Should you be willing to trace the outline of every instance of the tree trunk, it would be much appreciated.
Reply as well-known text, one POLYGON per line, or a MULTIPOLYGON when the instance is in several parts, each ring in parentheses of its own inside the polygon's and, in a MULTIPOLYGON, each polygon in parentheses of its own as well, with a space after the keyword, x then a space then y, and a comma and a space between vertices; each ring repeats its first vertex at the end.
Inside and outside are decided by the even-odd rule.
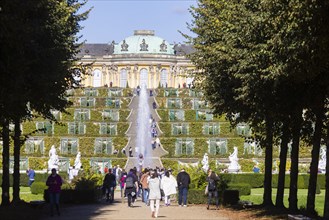
POLYGON ((272 176, 273 156, 273 124, 272 120, 267 118, 266 125, 266 129, 265 158, 265 165, 264 184, 263 206, 273 206, 272 197, 272 176))
POLYGON ((3 119, 2 124, 2 135, 3 141, 2 164, 3 168, 2 181, 2 201, 1 205, 3 206, 7 206, 10 204, 9 189, 10 186, 9 181, 9 161, 10 157, 9 150, 9 121, 5 119, 3 119))
POLYGON ((329 219, 329 186, 329 162, 328 164, 329 158, 329 129, 327 129, 326 149, 326 159, 327 163, 326 164, 326 172, 325 177, 326 183, 326 187, 324 187, 328 190, 325 190, 325 194, 324 211, 324 219, 329 219))
POLYGON ((324 108, 324 104, 323 102, 318 106, 320 106, 317 112, 316 113, 316 117, 315 130, 313 136, 312 160, 311 162, 310 169, 310 175, 308 189, 307 204, 306 208, 308 213, 312 214, 316 214, 315 207, 315 198, 317 181, 318 173, 319 157, 321 142, 321 137, 323 127, 323 123, 324 111, 323 113, 324 108))
POLYGON ((298 180, 298 167, 299 157, 298 159, 299 153, 299 144, 301 132, 302 111, 296 113, 295 117, 293 117, 293 129, 292 133, 293 135, 292 140, 293 138, 291 153, 291 164, 290 177, 290 181, 289 202, 289 209, 295 212, 298 208, 298 201, 297 194, 298 190, 297 186, 298 180))
POLYGON ((276 207, 284 208, 284 204, 283 200, 284 198, 285 180, 286 164, 288 147, 289 139, 289 131, 287 123, 284 123, 283 126, 283 133, 281 139, 280 159, 279 169, 278 180, 277 192, 276 199, 276 207))
POLYGON ((13 184, 13 201, 14 203, 20 201, 20 195, 19 197, 20 191, 20 146, 21 148, 20 137, 21 133, 20 126, 20 119, 16 118, 14 123, 15 123, 14 142, 14 165, 13 184))

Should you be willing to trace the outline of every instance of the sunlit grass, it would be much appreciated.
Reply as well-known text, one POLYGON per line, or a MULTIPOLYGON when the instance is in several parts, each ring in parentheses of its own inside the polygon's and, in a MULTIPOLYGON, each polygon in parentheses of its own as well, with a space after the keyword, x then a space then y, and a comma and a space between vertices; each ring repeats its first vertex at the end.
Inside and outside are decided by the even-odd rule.
MULTIPOLYGON (((264 192, 263 188, 254 188, 256 189, 251 189, 251 195, 247 196, 241 196, 240 199, 243 200, 247 200, 251 201, 255 204, 261 204, 263 201, 263 192, 264 192)), ((325 191, 326 190, 322 189, 320 194, 317 194, 316 197, 315 204, 315 208, 319 215, 323 217, 325 195, 325 191)), ((299 189, 298 192, 298 207, 306 207, 307 199, 307 189, 299 189)), ((287 208, 289 204, 288 200, 289 194, 289 189, 285 189, 284 194, 284 204, 287 208)), ((273 187, 272 192, 272 201, 275 203, 277 189, 273 187)))
MULTIPOLYGON (((28 187, 20 187, 20 198, 26 202, 29 202, 35 200, 43 200, 43 194, 38 194, 36 195, 31 193, 30 188, 28 187)), ((13 191, 12 187, 10 187, 10 197, 12 200, 12 193, 13 191)), ((2 194, 2 190, 0 187, 0 194, 2 194)), ((0 198, 0 203, 1 201, 1 196, 0 198)))

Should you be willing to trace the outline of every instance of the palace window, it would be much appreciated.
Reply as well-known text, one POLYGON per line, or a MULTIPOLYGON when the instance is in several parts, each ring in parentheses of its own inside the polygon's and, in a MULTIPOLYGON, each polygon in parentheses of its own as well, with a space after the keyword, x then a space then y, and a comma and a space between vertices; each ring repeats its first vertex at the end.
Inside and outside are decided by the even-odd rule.
POLYGON ((98 90, 95 88, 85 88, 84 91, 84 95, 87 96, 97 96, 98 94, 98 90))
POLYGON ((106 98, 105 102, 105 106, 108 107, 116 108, 120 108, 121 104, 121 102, 120 98, 106 98))
POLYGON ((164 92, 164 96, 167 97, 178 97, 178 93, 179 95, 178 90, 179 89, 165 89, 164 92))
POLYGON ((119 116, 119 111, 117 110, 107 109, 102 112, 102 116, 103 120, 119 121, 120 117, 119 116))
POLYGON ((250 125, 248 125, 245 123, 239 123, 236 127, 236 133, 239 135, 248 137, 251 136, 251 130, 249 126, 250 125))
POLYGON ((182 104, 182 102, 180 98, 168 98, 167 101, 167 108, 181 108, 182 104))
POLYGON ((220 127, 219 123, 204 123, 203 126, 203 134, 208 135, 218 135, 220 132, 220 127))
POLYGON ((75 109, 74 116, 74 120, 78 121, 82 121, 89 120, 90 118, 90 110, 88 109, 75 109))
POLYGON ((262 156, 262 149, 258 142, 254 142, 256 141, 252 142, 245 142, 244 145, 244 153, 242 154, 247 155, 253 155, 262 156))
POLYGON ((180 138, 176 140, 175 145, 175 155, 183 155, 181 154, 188 155, 193 155, 194 153, 194 140, 189 138, 184 139, 180 138))
POLYGON ((108 97, 118 97, 123 96, 123 89, 119 89, 111 88, 109 89, 108 90, 108 97))
POLYGON ((94 153, 97 154, 112 154, 113 150, 113 146, 112 139, 110 138, 96 138, 95 141, 94 153))
POLYGON ((106 135, 117 135, 117 124, 109 123, 99 123, 100 127, 99 134, 106 135))
POLYGON ((160 80, 160 86, 164 88, 168 86, 168 73, 166 69, 162 69, 161 71, 160 80))
POLYGON ((208 140, 208 150, 209 154, 215 155, 222 154, 226 154, 227 152, 227 139, 219 138, 212 138, 208 140))
POLYGON ((194 110, 208 108, 208 102, 204 100, 201 100, 197 98, 194 98, 192 101, 192 109, 196 109, 194 110))
POLYGON ((85 134, 86 132, 86 127, 85 123, 79 122, 69 122, 68 125, 68 134, 85 134))
POLYGON ((185 119, 185 114, 184 110, 171 110, 173 109, 169 110, 169 120, 172 121, 184 121, 185 119))
POLYGON ((189 96, 192 97, 203 97, 203 93, 199 91, 192 89, 190 89, 189 92, 189 96))
POLYGON ((127 70, 125 69, 121 69, 120 74, 120 87, 122 88, 126 88, 127 86, 127 70))
POLYGON ((53 124, 51 122, 47 121, 43 122, 36 122, 36 129, 39 134, 53 134, 53 124))
POLYGON ((60 150, 61 154, 69 154, 76 155, 78 151, 78 139, 76 138, 61 138, 60 145, 60 150))
POLYGON ((189 133, 189 128, 188 123, 173 123, 172 126, 172 135, 188 135, 189 133))
POLYGON ((80 100, 80 107, 94 107, 96 102, 96 99, 92 97, 81 97, 80 100))
POLYGON ((39 137, 31 137, 27 139, 25 143, 25 151, 27 154, 31 154, 38 153, 38 152, 42 154, 44 153, 44 139, 39 137))
POLYGON ((213 119, 213 115, 211 111, 209 110, 196 110, 196 120, 207 121, 212 121, 213 119))

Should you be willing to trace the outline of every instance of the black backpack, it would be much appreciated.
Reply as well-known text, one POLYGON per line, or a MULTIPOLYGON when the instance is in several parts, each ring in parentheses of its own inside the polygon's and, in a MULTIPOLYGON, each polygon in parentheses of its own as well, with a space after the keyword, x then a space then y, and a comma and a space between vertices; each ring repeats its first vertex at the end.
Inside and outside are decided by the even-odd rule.
POLYGON ((134 186, 134 178, 130 176, 128 176, 125 181, 126 184, 126 188, 133 188, 134 186))
POLYGON ((215 180, 211 179, 209 179, 208 187, 208 191, 215 191, 217 189, 216 182, 215 180))

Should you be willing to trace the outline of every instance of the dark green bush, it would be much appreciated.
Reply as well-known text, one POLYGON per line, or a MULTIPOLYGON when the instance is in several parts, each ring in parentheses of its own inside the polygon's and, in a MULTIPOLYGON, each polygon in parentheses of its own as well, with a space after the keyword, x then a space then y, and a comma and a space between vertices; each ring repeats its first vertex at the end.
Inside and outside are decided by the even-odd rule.
POLYGON ((31 193, 34 194, 40 194, 44 193, 44 190, 48 188, 47 187, 45 183, 46 182, 34 182, 31 186, 31 193))
POLYGON ((247 173, 245 174, 220 174, 221 180, 226 181, 227 184, 246 183, 250 185, 252 189, 253 188, 258 188, 263 187, 264 178, 264 174, 247 173))
POLYGON ((239 195, 250 195, 251 193, 251 186, 249 184, 243 183, 238 183, 234 184, 229 184, 228 186, 228 190, 237 190, 239 191, 239 195))
POLYGON ((190 189, 188 192, 188 203, 193 204, 207 204, 207 198, 208 198, 205 194, 205 190, 197 189, 190 189))

